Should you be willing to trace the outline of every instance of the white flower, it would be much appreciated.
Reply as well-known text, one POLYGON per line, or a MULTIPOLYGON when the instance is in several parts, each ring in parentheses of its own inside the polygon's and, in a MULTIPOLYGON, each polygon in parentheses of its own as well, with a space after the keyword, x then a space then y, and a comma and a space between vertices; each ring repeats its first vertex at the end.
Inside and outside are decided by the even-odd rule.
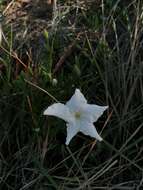
POLYGON ((52 83, 53 86, 56 86, 58 82, 56 78, 53 78, 52 83))
POLYGON ((67 122, 67 132, 66 145, 68 145, 71 140, 78 132, 82 132, 83 134, 88 135, 92 137, 98 139, 96 140, 102 141, 102 137, 98 134, 96 129, 93 124, 93 123, 97 121, 98 119, 108 107, 109 106, 100 106, 92 104, 88 104, 87 101, 84 96, 80 91, 79 89, 76 89, 74 94, 69 101, 65 104, 60 103, 56 103, 50 106, 44 111, 44 115, 48 115, 55 116, 64 120, 67 122))

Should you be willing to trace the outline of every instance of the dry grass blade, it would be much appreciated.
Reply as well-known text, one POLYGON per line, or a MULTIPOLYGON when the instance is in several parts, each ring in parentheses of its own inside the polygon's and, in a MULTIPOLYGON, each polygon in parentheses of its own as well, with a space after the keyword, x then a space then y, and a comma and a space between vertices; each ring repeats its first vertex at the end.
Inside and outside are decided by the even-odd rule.
POLYGON ((45 90, 37 85, 25 79, 25 82, 38 89, 46 94, 54 100, 54 101, 59 102, 55 97, 45 90))

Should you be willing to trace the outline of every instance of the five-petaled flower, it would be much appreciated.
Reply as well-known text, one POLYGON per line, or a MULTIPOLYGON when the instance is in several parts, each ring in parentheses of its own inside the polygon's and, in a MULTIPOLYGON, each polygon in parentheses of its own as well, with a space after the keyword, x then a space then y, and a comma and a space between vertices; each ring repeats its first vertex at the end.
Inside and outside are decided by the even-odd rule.
POLYGON ((67 122, 67 130, 66 145, 68 145, 71 140, 78 132, 82 132, 83 134, 88 135, 92 137, 98 139, 96 140, 102 141, 102 137, 98 134, 96 129, 93 124, 93 123, 97 121, 98 119, 108 107, 109 106, 101 106, 92 104, 88 104, 87 101, 84 96, 80 91, 79 89, 76 89, 74 94, 69 101, 65 104, 59 103, 55 103, 47 108, 44 112, 44 115, 48 115, 55 116, 64 120, 67 122))

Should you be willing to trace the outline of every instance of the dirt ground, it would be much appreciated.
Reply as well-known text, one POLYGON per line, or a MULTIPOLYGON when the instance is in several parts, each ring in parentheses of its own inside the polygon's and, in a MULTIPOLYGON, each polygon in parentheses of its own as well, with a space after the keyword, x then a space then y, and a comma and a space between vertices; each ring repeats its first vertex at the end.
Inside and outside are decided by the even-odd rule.
POLYGON ((43 1, 40 3, 39 4, 39 0, 36 4, 35 1, 31 0, 20 0, 16 1, 12 1, 6 5, 4 12, 5 19, 4 20, 4 25, 11 26, 11 28, 14 34, 14 38, 17 40, 23 41, 23 43, 30 39, 31 40, 35 38, 40 35, 41 35, 41 33, 44 29, 48 29, 49 25, 50 20, 51 22, 52 16, 53 8, 52 4, 48 4, 47 2, 43 1))
MULTIPOLYGON (((53 1, 41 0, 19 0, 15 1, 11 0, 9 1, 5 1, 3 11, 4 18, 3 22, 4 30, 8 30, 5 32, 6 35, 11 33, 7 31, 11 31, 12 37, 12 46, 13 50, 17 55, 16 60, 14 57, 14 62, 18 63, 13 65, 22 65, 19 64, 19 60, 27 64, 33 60, 34 63, 38 62, 38 58, 43 48, 43 35, 45 30, 49 32, 52 28, 52 24, 55 16, 53 1)), ((79 10, 79 15, 81 10, 87 11, 93 0, 82 0, 78 2, 74 0, 69 0, 65 2, 58 1, 57 8, 57 12, 60 12, 60 17, 65 14, 67 21, 65 25, 69 28, 73 29, 73 26, 77 15, 71 13, 69 14, 70 11, 75 9, 79 10)), ((94 5, 98 7, 98 1, 94 1, 94 5)), ((19 72, 19 66, 18 66, 16 74, 16 77, 19 72)), ((64 32, 60 31, 64 36, 65 29, 64 32)), ((51 35, 54 32, 50 32, 51 35)), ((70 29, 67 30, 70 32, 70 29)), ((100 5, 100 0, 99 3, 100 5)))
MULTIPOLYGON (((53 4, 54 0, 18 0, 16 1, 13 0, 9 1, 5 1, 5 8, 3 12, 4 16, 5 16, 4 25, 11 25, 13 31, 15 36, 15 39, 19 39, 21 42, 21 40, 25 42, 26 40, 33 39, 38 36, 41 35, 41 32, 46 29, 47 30, 52 27, 51 26, 51 22, 54 16, 54 7, 55 5, 53 4)), ((62 11, 65 12, 68 10, 68 6, 73 8, 71 9, 77 9, 77 8, 81 9, 85 9, 89 8, 90 4, 93 2, 94 6, 96 3, 96 5, 100 4, 100 1, 88 0, 82 0, 78 2, 74 0, 71 1, 67 0, 65 4, 64 1, 57 1, 57 8, 61 13, 62 15, 62 11)), ((72 16, 71 14, 71 18, 72 20, 72 16)))

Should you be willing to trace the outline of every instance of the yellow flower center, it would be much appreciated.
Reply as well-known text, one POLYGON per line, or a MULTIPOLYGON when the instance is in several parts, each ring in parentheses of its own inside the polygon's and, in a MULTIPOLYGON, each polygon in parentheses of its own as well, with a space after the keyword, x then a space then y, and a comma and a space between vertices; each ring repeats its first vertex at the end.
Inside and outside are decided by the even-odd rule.
POLYGON ((81 113, 79 112, 75 112, 75 117, 76 119, 80 119, 81 115, 81 113))

